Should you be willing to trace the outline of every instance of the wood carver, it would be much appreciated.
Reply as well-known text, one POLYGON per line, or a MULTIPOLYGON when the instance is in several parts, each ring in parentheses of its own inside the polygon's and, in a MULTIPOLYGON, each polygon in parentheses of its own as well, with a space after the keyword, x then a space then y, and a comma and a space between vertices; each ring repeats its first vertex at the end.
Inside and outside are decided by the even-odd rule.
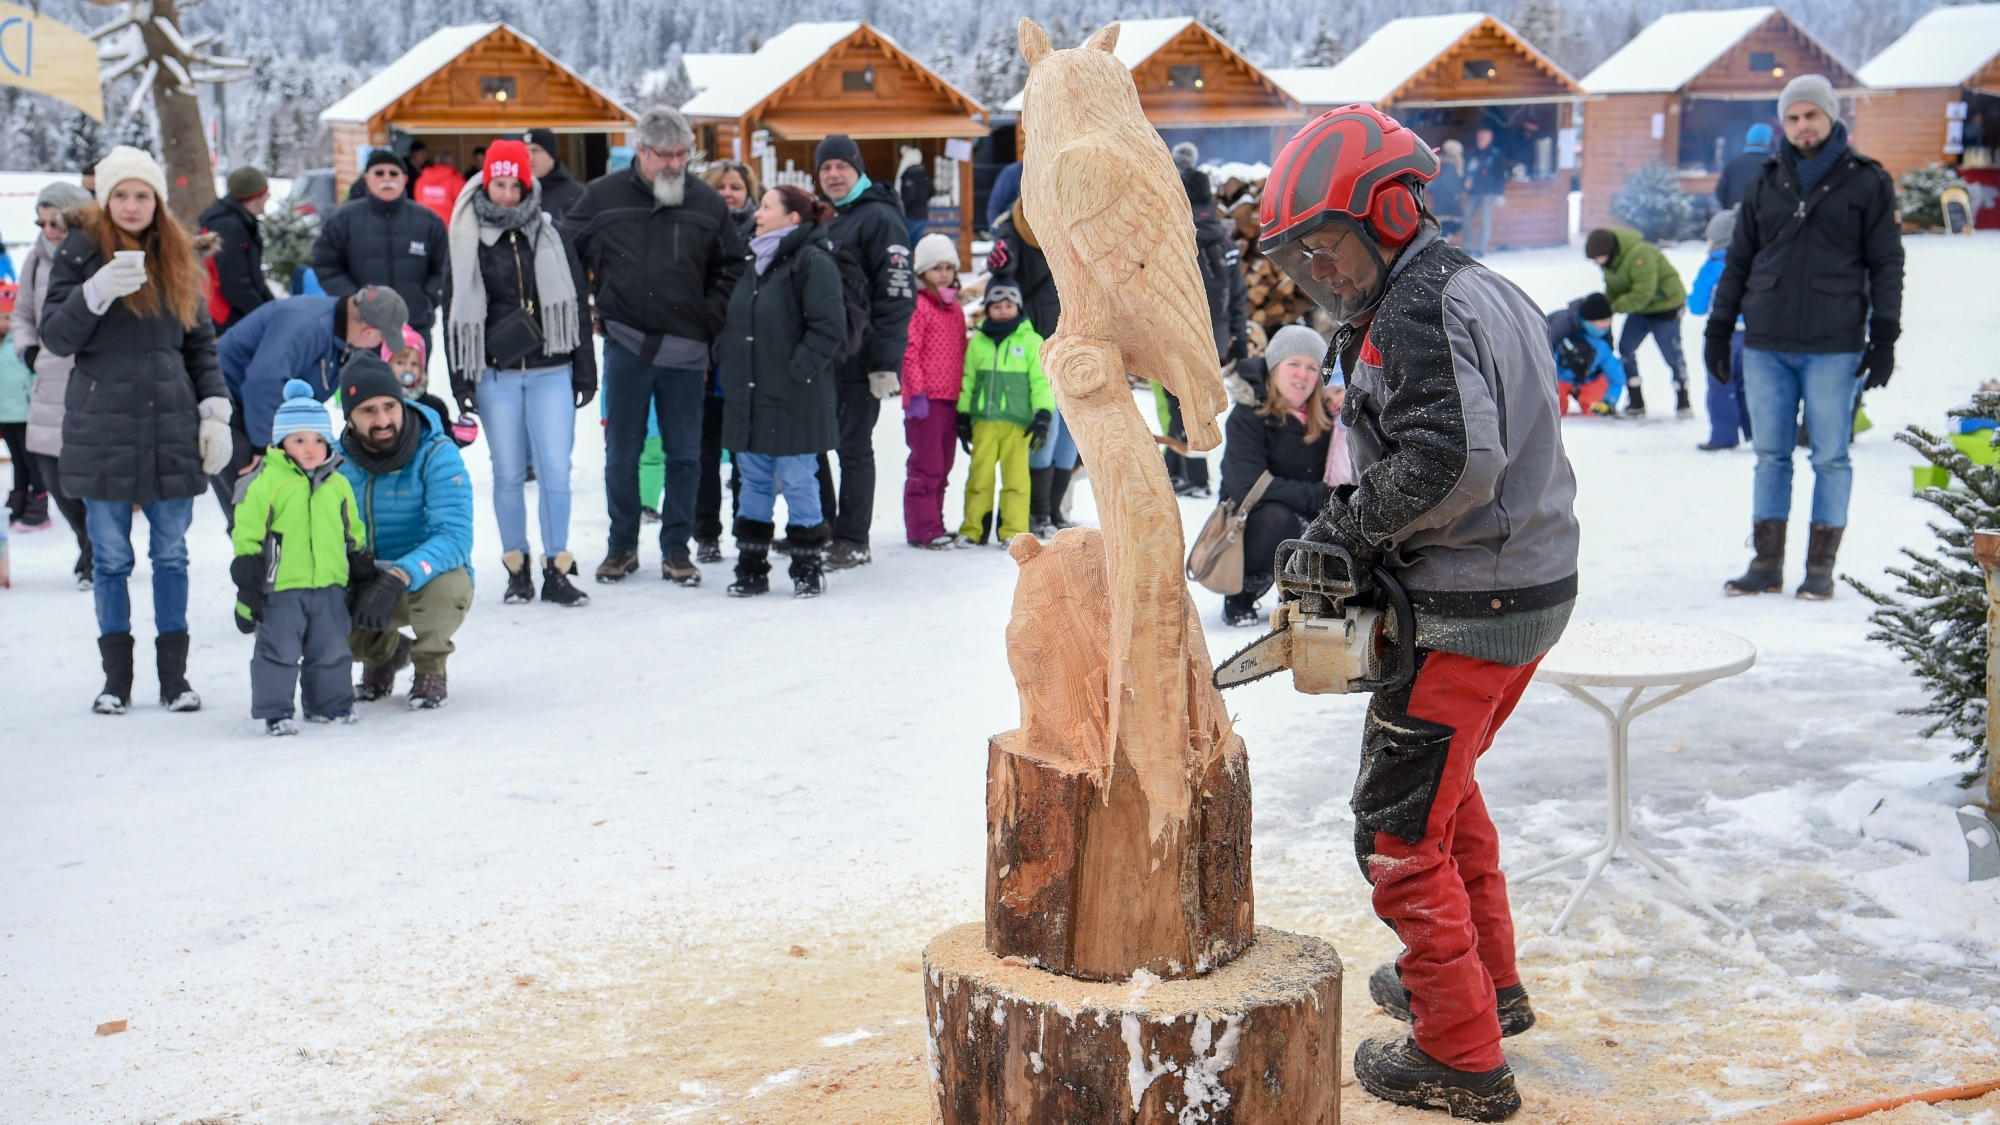
POLYGON ((1062 325, 1041 351, 1043 367, 1089 471, 1102 529, 1065 529, 1045 545, 1023 534, 1010 547, 1021 569, 1006 641, 1022 704, 1021 725, 988 743, 986 924, 949 931, 925 951, 933 1080, 944 1125, 1024 1121, 1115 1122, 1217 1121, 1332 1124, 1338 1120, 1339 958, 1324 941, 1255 928, 1250 866, 1251 795, 1245 750, 1213 685, 1204 635, 1183 575, 1182 518, 1156 444, 1133 399, 1125 373, 1158 380, 1181 401, 1191 448, 1212 449, 1221 439, 1214 419, 1228 405, 1196 260, 1191 207, 1163 142, 1144 118, 1129 69, 1112 54, 1119 27, 1102 28, 1079 49, 1055 51, 1041 28, 1023 18, 1019 44, 1032 69, 1025 94, 1022 202, 1062 297, 1062 325))

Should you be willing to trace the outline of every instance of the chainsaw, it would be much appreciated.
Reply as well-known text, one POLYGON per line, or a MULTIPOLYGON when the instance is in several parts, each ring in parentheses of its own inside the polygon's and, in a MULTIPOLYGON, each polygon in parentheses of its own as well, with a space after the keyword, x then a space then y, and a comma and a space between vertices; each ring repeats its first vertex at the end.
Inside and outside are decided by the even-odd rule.
POLYGON ((1213 674, 1212 681, 1219 690, 1242 685, 1291 669, 1296 690, 1309 694, 1365 693, 1399 688, 1411 680, 1415 667, 1414 616, 1406 592, 1388 571, 1378 566, 1371 572, 1377 592, 1361 597, 1353 554, 1339 545, 1295 539, 1282 542, 1274 557, 1279 602, 1271 617, 1272 631, 1229 658, 1213 674), (1394 641, 1387 637, 1383 601, 1394 614, 1394 641))

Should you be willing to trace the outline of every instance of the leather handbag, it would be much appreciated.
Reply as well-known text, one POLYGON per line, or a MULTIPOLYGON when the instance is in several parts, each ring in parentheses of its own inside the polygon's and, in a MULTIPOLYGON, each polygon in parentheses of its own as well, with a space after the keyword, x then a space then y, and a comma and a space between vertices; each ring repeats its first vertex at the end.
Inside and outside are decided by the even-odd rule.
POLYGON ((1224 500, 1219 503, 1198 534, 1189 554, 1186 566, 1187 578, 1214 592, 1228 595, 1241 594, 1244 577, 1244 531, 1249 513, 1255 509, 1273 479, 1270 471, 1264 471, 1240 503, 1224 500))
POLYGON ((509 311, 489 329, 486 338, 488 357, 494 368, 503 370, 514 367, 527 357, 540 352, 544 345, 544 337, 535 317, 527 308, 518 307, 509 311))

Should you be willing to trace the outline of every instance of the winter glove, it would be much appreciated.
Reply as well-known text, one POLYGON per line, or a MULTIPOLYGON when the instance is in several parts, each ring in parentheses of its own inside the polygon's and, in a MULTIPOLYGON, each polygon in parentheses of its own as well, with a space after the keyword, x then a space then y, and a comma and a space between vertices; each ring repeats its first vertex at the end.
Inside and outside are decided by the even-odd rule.
POLYGON ((1226 358, 1231 361, 1243 359, 1248 357, 1248 341, 1247 337, 1239 335, 1233 338, 1230 349, 1226 358))
POLYGON ((472 387, 466 387, 455 396, 455 401, 459 414, 472 413, 477 414, 476 393, 472 387))
POLYGON ((379 573, 372 551, 365 548, 348 551, 347 558, 349 570, 348 588, 356 595, 376 578, 379 573))
POLYGON ((580 410, 594 399, 598 388, 597 380, 594 374, 578 371, 573 367, 572 386, 575 408, 580 410))
POLYGON ((114 255, 110 261, 84 282, 83 291, 87 307, 94 314, 102 316, 114 300, 135 293, 144 286, 147 278, 143 256, 123 257, 114 255))
POLYGON ((1703 356, 1708 374, 1720 384, 1727 385, 1731 380, 1731 342, 1732 334, 1720 336, 1711 335, 1705 336, 1703 356))
POLYGON ((899 374, 894 371, 872 371, 867 374, 871 393, 879 400, 900 394, 901 386, 899 374))
POLYGON ((907 420, 917 421, 927 419, 930 412, 930 405, 928 397, 920 392, 909 396, 904 403, 904 413, 907 420))
POLYGON ((237 628, 244 634, 254 633, 261 618, 264 600, 262 588, 263 570, 261 555, 242 555, 234 558, 230 566, 230 576, 237 588, 238 594, 234 617, 237 628))
POLYGON ((968 413, 961 412, 957 414, 956 422, 958 439, 964 452, 968 454, 972 451, 972 441, 973 425, 971 417, 968 413))
POLYGON ((21 353, 20 358, 25 366, 32 371, 38 358, 41 349, 39 344, 27 346, 21 353))
POLYGON ((1365 591, 1373 585, 1372 570, 1381 563, 1382 552, 1361 533, 1358 519, 1349 504, 1357 486, 1344 484, 1334 488, 1329 494, 1320 514, 1306 529, 1300 537, 1308 541, 1335 545, 1345 548, 1353 557, 1355 564, 1354 582, 1358 590, 1365 591))
POLYGON ((1030 451, 1040 451, 1048 441, 1052 418, 1050 411, 1042 410, 1036 412, 1027 433, 1030 451))
POLYGON ((388 631, 391 614, 398 599, 408 589, 408 581, 392 568, 380 571, 375 579, 361 592, 353 611, 353 623, 356 629, 378 633, 388 631))
POLYGON ((1894 369, 1894 345, 1900 334, 1900 321, 1878 319, 1871 321, 1870 338, 1856 373, 1857 377, 1865 380, 1864 389, 1875 389, 1887 386, 1894 369))
POLYGON ((227 467, 233 452, 233 439, 229 423, 233 416, 233 405, 227 397, 213 396, 198 402, 198 447, 203 473, 209 476, 216 475, 227 467))

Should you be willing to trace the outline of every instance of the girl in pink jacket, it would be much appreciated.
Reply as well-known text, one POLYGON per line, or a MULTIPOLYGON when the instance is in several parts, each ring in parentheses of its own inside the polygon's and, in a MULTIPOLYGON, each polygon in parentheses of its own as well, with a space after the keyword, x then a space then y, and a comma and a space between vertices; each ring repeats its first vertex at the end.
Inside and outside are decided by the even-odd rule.
POLYGON ((904 499, 906 537, 911 546, 933 550, 948 550, 953 542, 943 523, 943 500, 956 446, 956 403, 963 380, 967 337, 966 320, 957 299, 958 249, 953 239, 935 232, 919 240, 914 253, 914 269, 921 283, 908 328, 908 342, 901 369, 902 397, 909 454, 904 499))

